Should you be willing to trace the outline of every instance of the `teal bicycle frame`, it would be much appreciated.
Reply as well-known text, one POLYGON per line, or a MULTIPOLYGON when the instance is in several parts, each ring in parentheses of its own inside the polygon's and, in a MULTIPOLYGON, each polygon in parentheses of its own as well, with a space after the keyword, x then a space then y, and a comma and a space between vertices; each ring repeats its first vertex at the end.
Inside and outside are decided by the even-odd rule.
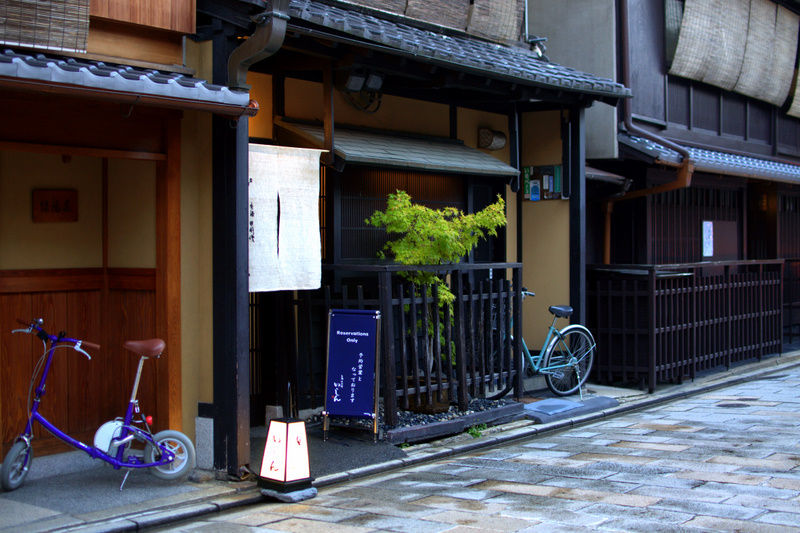
MULTIPOLYGON (((555 327, 556 321, 560 318, 568 318, 572 313, 572 308, 565 306, 552 306, 548 309, 554 315, 541 349, 536 356, 532 355, 524 339, 520 338, 523 360, 522 367, 526 368, 529 375, 541 374, 559 379, 563 378, 565 373, 561 370, 568 368, 574 370, 577 378, 577 388, 582 400, 582 385, 588 376, 593 360, 593 351, 596 345, 590 331, 580 324, 571 324, 560 330, 555 327), (564 340, 572 331, 588 339, 588 346, 582 345, 578 347, 579 353, 564 340), (561 355, 554 362, 551 356, 557 349, 561 355), (581 363, 588 358, 583 375, 581 375, 581 363), (542 363, 546 356, 551 359, 546 365, 542 363)), ((561 395, 572 391, 560 391, 551 384, 551 380, 546 380, 549 388, 556 394, 561 395)), ((534 293, 523 288, 522 297, 535 295, 534 293)))

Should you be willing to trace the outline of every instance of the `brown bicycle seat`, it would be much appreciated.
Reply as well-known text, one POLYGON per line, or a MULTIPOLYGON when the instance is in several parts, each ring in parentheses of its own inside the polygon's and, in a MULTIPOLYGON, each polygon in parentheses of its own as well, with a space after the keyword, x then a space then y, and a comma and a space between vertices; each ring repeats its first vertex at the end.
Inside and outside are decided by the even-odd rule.
POLYGON ((140 340, 131 340, 123 342, 123 347, 141 356, 148 357, 159 357, 165 348, 165 341, 161 339, 155 338, 154 339, 140 340))

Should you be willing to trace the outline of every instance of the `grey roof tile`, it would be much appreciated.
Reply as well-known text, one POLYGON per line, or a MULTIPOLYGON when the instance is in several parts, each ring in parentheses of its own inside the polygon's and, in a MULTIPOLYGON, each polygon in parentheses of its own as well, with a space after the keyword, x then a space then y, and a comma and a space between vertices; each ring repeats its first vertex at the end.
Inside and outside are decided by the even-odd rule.
POLYGON ((489 77, 496 76, 515 79, 530 84, 556 89, 563 89, 605 97, 618 98, 630 96, 630 90, 616 82, 542 60, 527 51, 481 40, 467 35, 447 35, 430 31, 338 6, 325 4, 315 0, 291 0, 289 14, 294 19, 336 30, 416 56, 423 60, 439 61, 451 65, 476 71, 489 77))
POLYGON ((40 54, 34 55, 22 54, 7 48, 0 53, 0 77, 4 77, 51 82, 88 88, 99 88, 126 93, 165 97, 172 99, 228 105, 236 107, 246 107, 249 102, 248 92, 233 91, 228 88, 209 84, 203 80, 177 74, 88 60, 51 57, 40 54))
MULTIPOLYGON (((414 138, 405 137, 400 134, 367 132, 342 128, 337 128, 334 135, 335 153, 347 162, 384 166, 410 168, 493 176, 510 177, 518 175, 518 171, 507 164, 485 153, 448 139, 414 138)), ((321 148, 325 139, 322 126, 291 123, 279 121, 278 126, 301 136, 321 148)))
MULTIPOLYGON (((719 151, 684 146, 689 153, 696 169, 701 171, 791 183, 800 183, 800 165, 764 159, 719 151)), ((681 162, 682 156, 673 150, 651 140, 621 132, 618 137, 621 143, 634 149, 653 157, 658 161, 675 164, 681 162)))

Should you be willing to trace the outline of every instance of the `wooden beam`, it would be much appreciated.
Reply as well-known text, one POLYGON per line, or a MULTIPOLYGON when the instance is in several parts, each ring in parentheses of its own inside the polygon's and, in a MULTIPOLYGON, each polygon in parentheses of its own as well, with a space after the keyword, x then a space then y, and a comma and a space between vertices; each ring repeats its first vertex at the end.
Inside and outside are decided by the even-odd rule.
POLYGON ((95 157, 99 158, 162 161, 166 159, 166 154, 142 151, 131 151, 89 147, 62 145, 16 142, 0 141, 0 150, 17 151, 33 153, 95 157))

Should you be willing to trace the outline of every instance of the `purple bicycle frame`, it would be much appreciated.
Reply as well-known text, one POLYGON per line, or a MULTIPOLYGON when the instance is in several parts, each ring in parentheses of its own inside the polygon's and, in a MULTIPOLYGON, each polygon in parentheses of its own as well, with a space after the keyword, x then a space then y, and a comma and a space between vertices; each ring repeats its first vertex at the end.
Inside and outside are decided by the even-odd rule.
POLYGON ((93 458, 100 459, 112 465, 114 469, 127 468, 145 468, 169 464, 174 460, 175 456, 171 451, 156 443, 150 434, 131 425, 136 401, 131 400, 128 406, 120 435, 111 441, 119 444, 115 456, 110 455, 93 446, 89 446, 65 433, 59 429, 39 413, 39 405, 42 397, 45 393, 45 384, 48 376, 55 351, 60 346, 56 343, 63 342, 77 344, 81 340, 64 337, 58 337, 48 334, 40 327, 33 325, 40 339, 49 341, 50 345, 47 355, 47 360, 39 384, 36 389, 31 411, 24 432, 17 438, 29 442, 32 437, 33 422, 37 421, 55 437, 72 446, 85 452, 93 458), (135 456, 124 457, 125 447, 120 445, 128 442, 137 436, 160 449, 162 453, 160 461, 148 463, 135 456))

